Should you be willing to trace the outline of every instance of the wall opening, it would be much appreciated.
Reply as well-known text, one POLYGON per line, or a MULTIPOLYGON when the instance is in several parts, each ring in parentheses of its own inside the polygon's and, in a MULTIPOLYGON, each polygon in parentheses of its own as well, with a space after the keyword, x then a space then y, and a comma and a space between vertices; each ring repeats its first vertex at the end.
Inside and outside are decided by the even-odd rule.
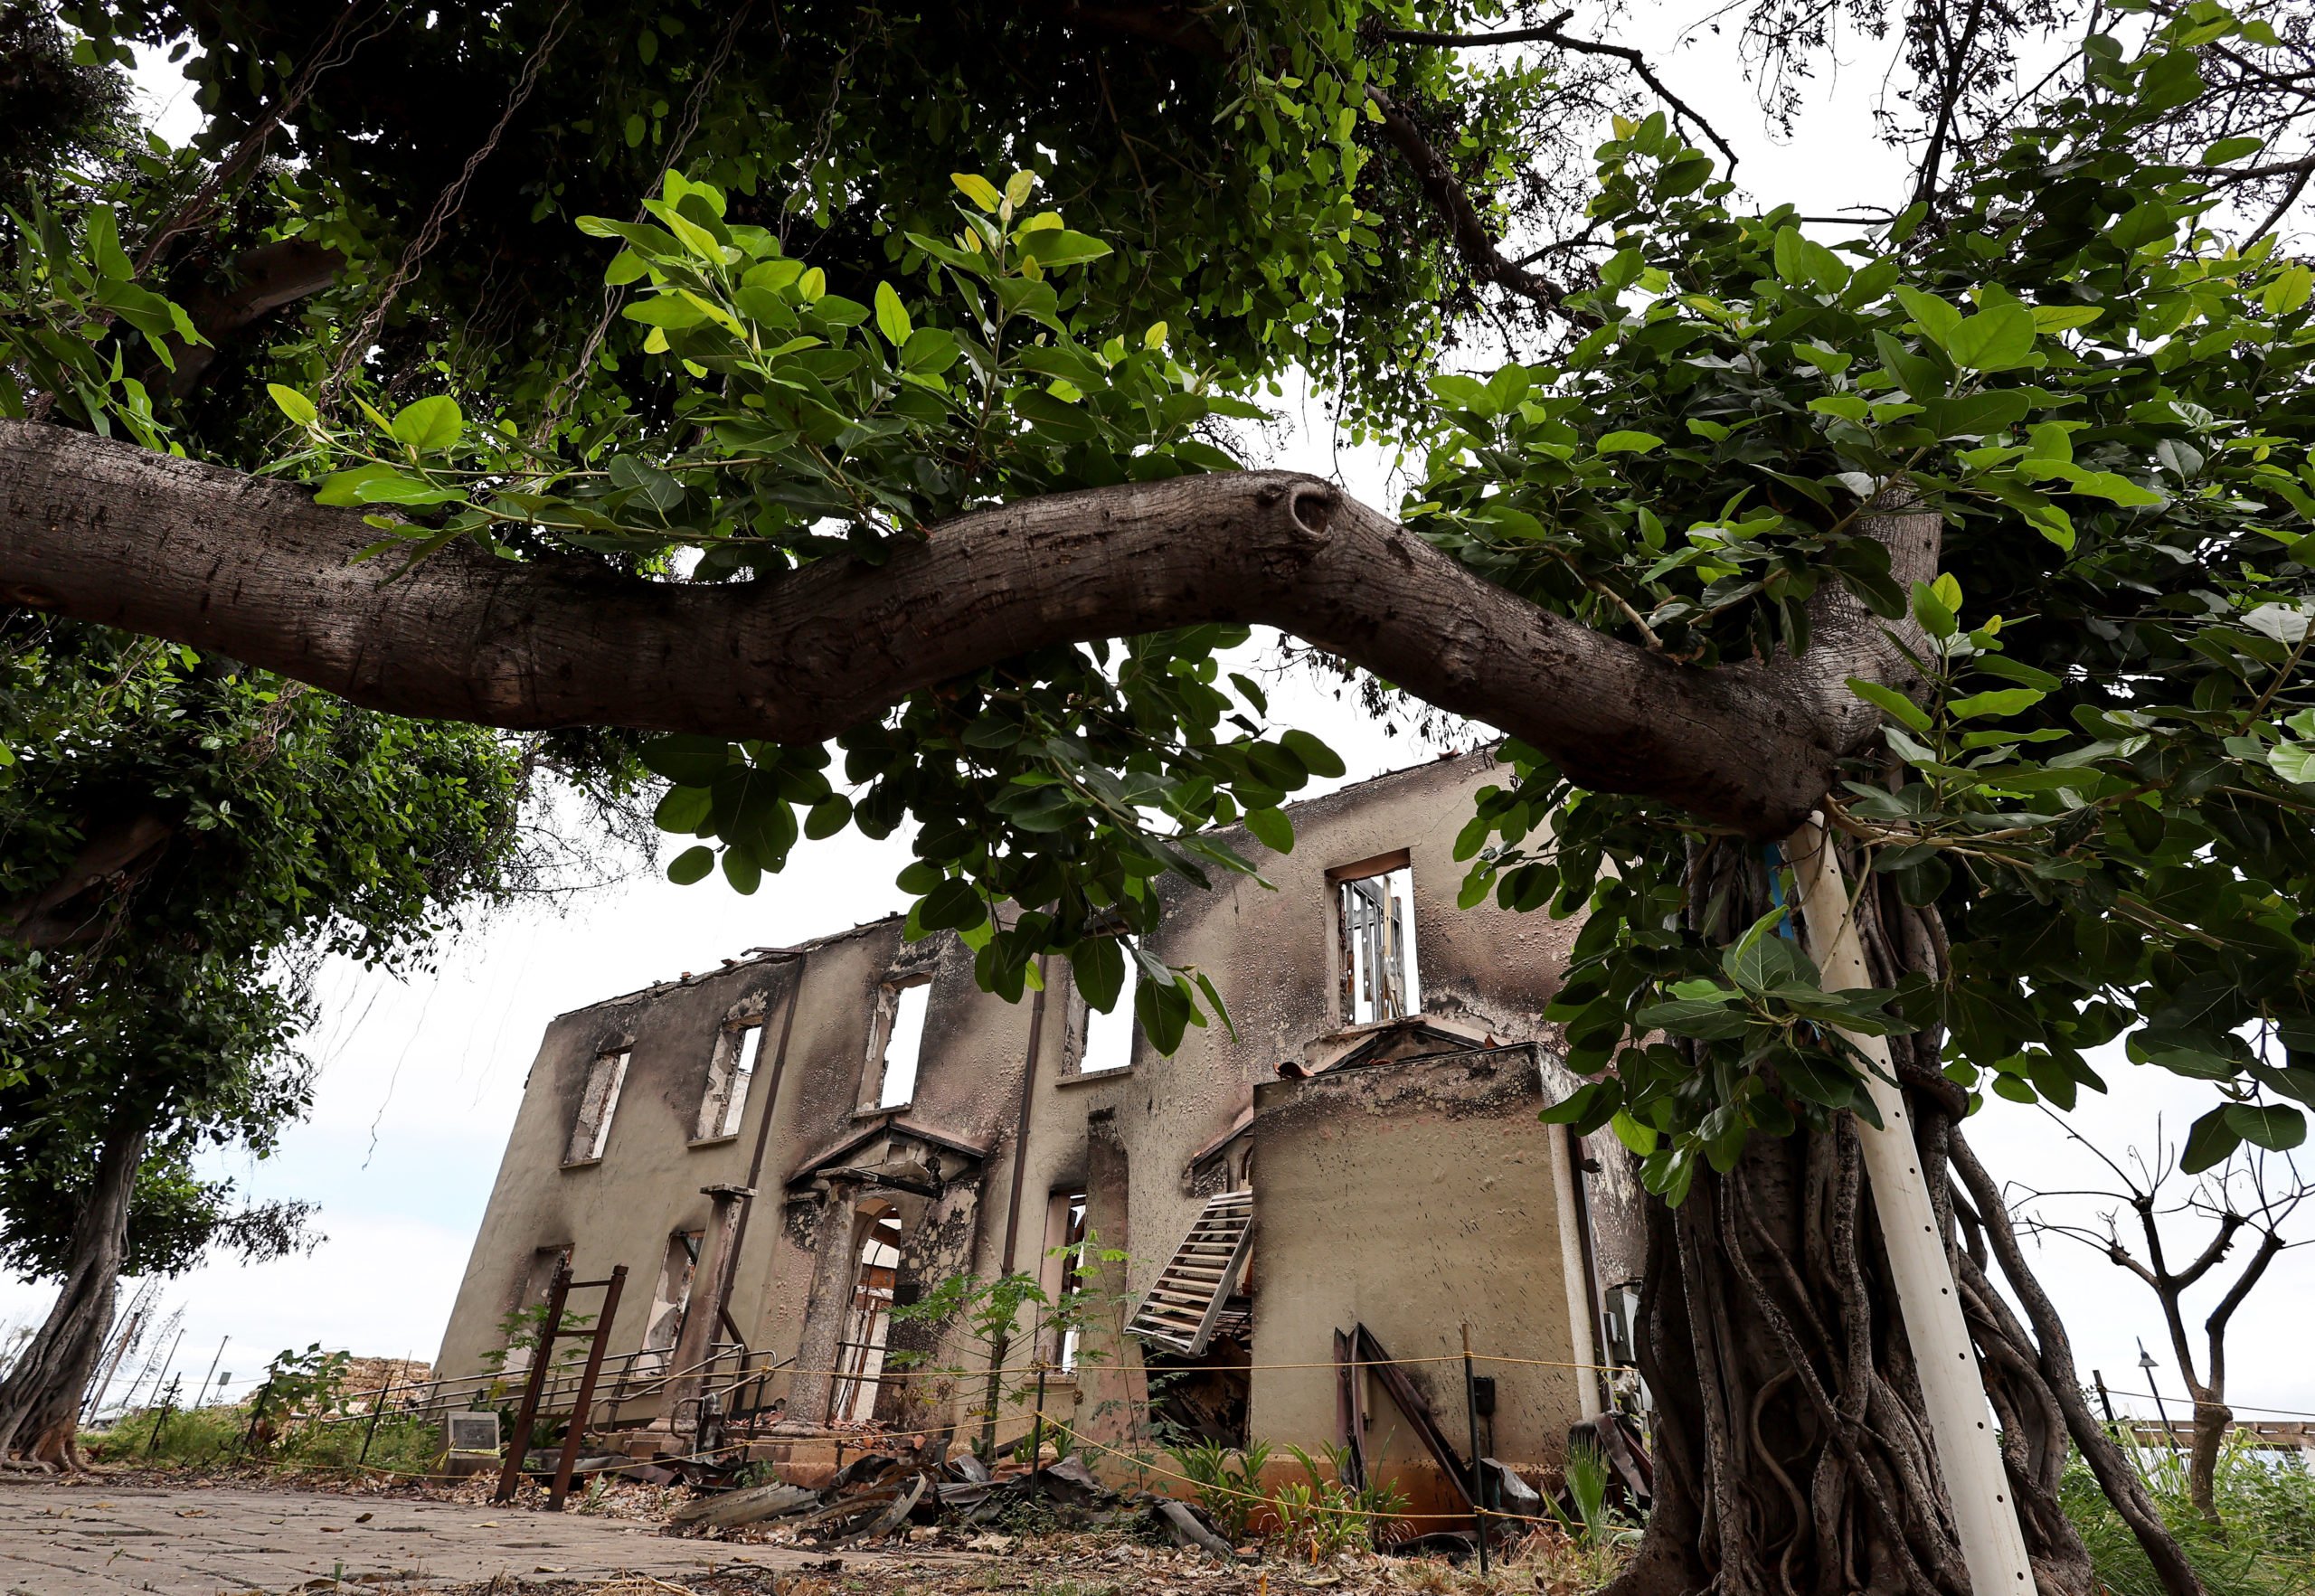
POLYGON ((604 1154, 631 1054, 628 1050, 600 1053, 591 1064, 566 1151, 565 1163, 572 1164, 598 1161, 604 1154))
POLYGON ((1085 1256, 1087 1195, 1082 1189, 1062 1188, 1052 1193, 1048 1204, 1044 1260, 1038 1282, 1051 1306, 1038 1354, 1064 1374, 1075 1371, 1082 1333, 1075 1321, 1082 1306, 1079 1299, 1088 1285, 1085 1256))
POLYGON ((707 1082, 695 1134, 696 1139, 714 1139, 737 1135, 741 1129, 761 1048, 764 1028, 760 1019, 722 1030, 711 1058, 707 1082))
POLYGON ((1414 929, 1411 869, 1403 853, 1334 874, 1340 954, 1341 1010, 1344 1025, 1358 1025, 1406 1017, 1421 1011, 1420 980, 1414 929))
POLYGON ((901 1231, 897 1215, 887 1210, 872 1216, 859 1248, 853 1288, 835 1365, 837 1372, 829 1411, 833 1420, 865 1422, 874 1419, 888 1345, 896 1283, 901 1231))
POLYGON ((669 1237, 640 1355, 634 1366, 636 1375, 648 1377, 667 1372, 672 1351, 680 1336, 688 1308, 704 1232, 676 1232, 669 1237))
POLYGON ((878 1088, 872 1105, 877 1109, 904 1107, 912 1100, 919 1072, 930 990, 929 978, 883 987, 879 1001, 878 1088))
POLYGON ((1131 1066, 1138 1027, 1133 1006, 1139 982, 1139 967, 1129 950, 1125 961, 1125 973, 1118 996, 1108 1014, 1094 1009, 1078 990, 1072 975, 1070 985, 1068 1033, 1063 1072, 1066 1075, 1091 1075, 1124 1070, 1131 1066))

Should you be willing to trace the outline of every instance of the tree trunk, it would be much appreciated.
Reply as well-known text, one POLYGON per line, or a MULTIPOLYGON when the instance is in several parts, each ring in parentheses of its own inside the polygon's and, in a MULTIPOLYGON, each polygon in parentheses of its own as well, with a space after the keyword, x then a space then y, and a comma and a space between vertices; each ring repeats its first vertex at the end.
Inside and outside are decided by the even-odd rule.
POLYGON ((2235 1419, 2233 1412, 2216 1394, 2207 1390, 2197 1390, 2194 1414, 2189 1477, 2189 1497, 2195 1510, 2214 1526, 2222 1523, 2216 1500, 2216 1471, 2219 1451, 2235 1419))
MULTIPOLYGON (((1657 1404, 1655 1510, 1635 1564, 1611 1587, 1611 1596, 1829 1596, 1857 1590, 1973 1596, 1866 1181, 1858 1127, 1843 1115, 1826 1131, 1755 1140, 1728 1175, 1700 1173, 1678 1210, 1651 1198, 1639 1361, 1657 1404)), ((2008 1478, 2041 1596, 2091 1596, 2098 1588, 2086 1549, 2058 1506, 2070 1440, 2116 1498, 2172 1596, 2196 1596, 2200 1587, 2170 1538, 2120 1454, 2083 1406, 2064 1335, 2006 1232, 1991 1239, 2036 1327, 2031 1334, 1986 1276, 1989 1223, 1953 1186, 1956 1164, 1981 1177, 1957 1131, 1967 1098, 1934 1069, 1941 1040, 1934 1033, 1892 1039, 1892 1052, 1999 1431, 2008 1478)), ((1938 973, 1942 941, 1932 912, 1912 910, 1852 861, 1858 924, 1876 984, 1890 985, 1908 968, 1938 973)), ((1768 867, 1756 851, 1720 842, 1691 855, 1691 904, 1723 903, 1721 921, 1697 927, 1718 942, 1731 940, 1770 902, 1768 867)))
POLYGON ((140 1118, 124 1113, 118 1118, 102 1143, 85 1205, 73 1228, 65 1276, 57 1300, 42 1328, 29 1340, 0 1388, 0 1450, 58 1467, 79 1467, 75 1439, 80 1407, 112 1320, 119 1271, 125 1249, 131 1196, 146 1143, 146 1128, 140 1118))

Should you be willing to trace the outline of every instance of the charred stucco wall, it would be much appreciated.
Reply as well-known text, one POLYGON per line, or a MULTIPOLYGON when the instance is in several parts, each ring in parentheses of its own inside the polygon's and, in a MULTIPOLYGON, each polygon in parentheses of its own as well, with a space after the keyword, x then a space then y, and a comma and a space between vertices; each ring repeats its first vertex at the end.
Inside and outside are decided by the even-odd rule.
MULTIPOLYGON (((1557 1042, 1542 1012, 1558 987, 1580 921, 1506 912, 1489 902, 1465 911, 1455 902, 1468 867, 1453 859, 1453 844, 1479 789, 1510 776, 1484 751, 1402 770, 1290 807, 1296 845, 1281 856, 1236 829, 1224 835, 1271 883, 1231 876, 1208 892, 1169 880, 1165 922, 1152 947, 1166 962, 1204 968, 1222 989, 1236 1034, 1218 1023, 1189 1032, 1176 1056, 1162 1060, 1137 1035, 1131 1068, 1100 1077, 1058 1080, 1038 1096, 1039 1123, 1082 1126, 1089 1111, 1110 1110, 1130 1157, 1132 1235, 1101 1239, 1131 1251, 1130 1289, 1145 1292, 1194 1220, 1204 1193, 1194 1193, 1187 1173, 1194 1157, 1242 1123, 1259 1084, 1277 1080, 1281 1061, 1302 1061, 1318 1040, 1344 1034, 1333 873, 1404 850, 1411 866, 1421 997, 1425 1015, 1456 1026, 1474 1040, 1557 1042)), ((1082 1173, 1082 1143, 1058 1134, 1032 1148, 1031 1185, 1082 1173)), ((1602 1182, 1630 1184, 1620 1148, 1604 1135, 1592 1139, 1602 1182)), ((1577 1084, 1553 1064, 1554 1098, 1577 1084)), ((1065 1002, 1065 969, 1055 985, 1054 1002, 1065 1002)))
MULTIPOLYGON (((843 1278, 846 1261, 818 1258, 825 1236, 850 1234, 857 1183, 833 1172, 893 1157, 929 1162, 940 1191, 911 1209, 896 1290, 904 1302, 952 1273, 1039 1269, 1057 1194, 1099 1185, 1098 1242, 1131 1254, 1115 1284, 1139 1299, 1196 1215, 1192 1160, 1246 1124, 1257 1090, 1288 1060, 1328 1062, 1345 1047, 1333 872, 1403 851, 1412 865, 1414 924, 1425 1015, 1472 1042, 1555 1041, 1541 1013, 1559 983, 1577 923, 1454 906, 1464 869, 1450 854, 1478 789, 1506 776, 1484 751, 1403 770, 1291 807, 1297 845, 1280 856, 1237 832, 1228 837, 1277 890, 1237 877, 1207 892, 1176 884, 1152 949, 1170 963, 1198 965, 1223 988, 1235 1027, 1194 1028, 1174 1059, 1159 1059, 1138 1035, 1129 1065, 1098 1076, 1077 1073, 1075 1008, 1066 961, 1049 962, 1044 992, 1011 1005, 977 989, 969 950, 948 935, 909 945, 892 919, 560 1016, 543 1039, 438 1360, 446 1374, 470 1372, 498 1342, 498 1321, 538 1275, 538 1251, 569 1244, 582 1279, 628 1264, 628 1289, 610 1340, 615 1354, 640 1346, 671 1234, 707 1223, 706 1185, 746 1183, 760 1135, 764 1150, 731 1297, 731 1312, 751 1346, 788 1356, 825 1336, 825 1315, 809 1313, 814 1284, 843 1278), (927 975, 931 983, 916 1089, 904 1108, 876 1110, 879 992, 927 975), (720 1033, 760 1015, 766 1038, 737 1134, 704 1143, 694 1138, 720 1033), (602 1159, 568 1167, 562 1158, 593 1060, 620 1047, 633 1053, 602 1159), (773 1045, 792 996, 795 1014, 783 1068, 773 1045), (1104 1127, 1098 1157, 1089 1147, 1089 1121, 1104 1127)), ((1632 1184, 1620 1148, 1602 1136, 1591 1147, 1602 1169, 1586 1185, 1602 1225, 1615 1222, 1632 1184)), ((1558 1282, 1568 1251, 1552 1230, 1538 1276, 1558 1282)), ((879 1411, 887 1419, 921 1414, 896 1388, 879 1411)), ((952 1334, 941 1357, 971 1365, 975 1355, 952 1334)), ((1442 1131, 1438 1156, 1451 1164, 1468 1157, 1442 1131)), ((1551 1096, 1574 1084, 1545 1062, 1551 1096)), ((930 1341, 926 1331, 902 1327, 895 1346, 930 1341)), ((1064 1382, 1048 1393, 1049 1412, 1072 1400, 1064 1382)), ((1590 1356, 1588 1326, 1564 1352, 1590 1356)), ((1082 1406, 1114 1406, 1106 1393, 1084 1393, 1082 1406)), ((1268 1178, 1258 1163, 1252 1179, 1266 1208, 1268 1178)))
MULTIPOLYGON (((1577 1319, 1588 1310, 1582 1275, 1562 1266, 1565 1212, 1558 1195, 1567 1160, 1567 1138, 1535 1117, 1545 1100, 1535 1049, 1521 1047, 1354 1067, 1257 1088, 1255 1220, 1252 1251, 1255 1326, 1249 1429, 1259 1436, 1333 1440, 1338 1431, 1333 1334, 1364 1324, 1396 1360, 1456 1359, 1467 1320, 1476 1352, 1566 1365, 1577 1319)), ((1554 1467, 1563 1459, 1567 1429, 1592 1406, 1577 1370, 1484 1362, 1478 1371, 1498 1382, 1490 1453, 1517 1467, 1554 1467)), ((1366 1376, 1367 1457, 1420 1500, 1434 1468, 1413 1429, 1373 1375, 1366 1376)), ((1460 1452, 1468 1444, 1461 1364, 1413 1361, 1404 1369, 1460 1452)))

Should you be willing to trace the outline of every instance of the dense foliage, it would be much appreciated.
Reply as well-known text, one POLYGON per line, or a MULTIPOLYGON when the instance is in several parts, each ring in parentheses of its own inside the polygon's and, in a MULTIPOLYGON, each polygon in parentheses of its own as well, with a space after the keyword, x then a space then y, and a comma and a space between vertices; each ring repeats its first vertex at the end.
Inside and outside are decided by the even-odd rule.
POLYGON ((54 911, 79 919, 64 946, 38 950, 6 943, 0 983, 0 1259, 24 1274, 58 1274, 95 1147, 111 1124, 142 1120, 151 1136, 131 1211, 127 1267, 135 1273, 179 1271, 215 1241, 261 1257, 298 1243, 301 1205, 241 1206, 229 1182, 197 1175, 204 1149, 236 1142, 262 1156, 310 1101, 311 1065, 292 1046, 307 1016, 303 977, 329 953, 374 963, 411 961, 471 899, 496 891, 511 847, 523 774, 517 752, 495 732, 392 721, 223 662, 92 628, 19 619, 8 628, 0 752, 0 902, 24 903, 63 880, 90 838, 143 822, 146 853, 54 911))
MULTIPOLYGON (((2141 135, 2199 86, 2197 50, 2263 34, 2209 5, 2167 24, 2136 56, 2093 48, 2090 82, 1959 180, 1967 202, 1934 228, 1917 206, 1876 234, 1819 243, 1784 209, 1752 216, 1659 116, 1625 124, 1602 152, 1596 219, 1614 245, 1574 309, 1593 326, 1561 364, 1440 377, 1428 474, 1403 514, 1493 581, 1699 668, 1809 647, 1813 596, 1836 582, 1907 631, 1923 691, 1856 684, 1890 723, 1828 811, 1915 903, 1938 905, 1956 954, 1942 988, 1825 995, 1804 955, 1764 921, 1742 940, 1677 916, 1692 847, 1742 847, 1659 805, 1573 792, 1532 750, 1462 836, 1473 898, 1591 915, 1558 1006, 1582 1072, 1611 1072, 1562 1110, 1587 1129, 1611 1119, 1675 1200, 1702 1159, 1729 1168, 1751 1134, 1867 1105, 1853 1056, 1823 1029, 1944 1028, 1957 1081, 2064 1107, 2096 1078, 2084 1053, 2131 1029, 2131 1057, 2214 1081, 2219 1099, 2189 1138, 2196 1168, 2238 1145, 2296 1146, 2315 1084, 2309 827, 2315 765, 2315 701, 2298 675, 2315 605, 2310 562, 2310 269, 2265 241, 2238 251, 2211 230, 2216 175, 2257 155, 2255 140, 2227 140, 2192 166, 2147 163, 2141 135), (1904 505, 1944 514, 1943 573, 1904 592, 1858 518, 1904 505), (1652 1030, 1697 1045, 1623 1045, 1652 1030)), ((839 297, 766 230, 732 222, 720 191, 672 175, 644 223, 581 221, 623 245, 609 264, 652 354, 691 378, 665 444, 600 449, 576 467, 507 445, 511 423, 469 428, 448 398, 337 426, 285 389, 328 502, 457 507, 381 542, 418 557, 449 536, 535 536, 647 562, 691 546, 701 581, 876 552, 974 504, 1227 466, 1209 423, 1245 408, 1168 351, 1171 329, 1121 317, 1086 285, 1114 250, 1032 204, 1026 172, 1006 188, 964 175, 948 237, 912 234, 941 293, 839 297)), ((1155 924, 1158 875, 1253 867, 1209 827, 1240 818, 1270 846, 1291 843, 1277 803, 1333 760, 1304 734, 1258 735, 1261 690, 1212 657, 1240 635, 1207 628, 1016 660, 839 739, 850 795, 828 782, 824 751, 667 739, 645 756, 674 783, 660 824, 706 839, 673 866, 751 888, 804 835, 920 818, 914 926, 967 932, 993 987, 1017 991, 1035 954, 1070 952, 1097 1004, 1116 991, 1117 931, 1155 924), (1044 905, 997 930, 992 902, 1044 905)), ((1162 1049, 1205 1016, 1195 977, 1144 960, 1140 1017, 1162 1049)))

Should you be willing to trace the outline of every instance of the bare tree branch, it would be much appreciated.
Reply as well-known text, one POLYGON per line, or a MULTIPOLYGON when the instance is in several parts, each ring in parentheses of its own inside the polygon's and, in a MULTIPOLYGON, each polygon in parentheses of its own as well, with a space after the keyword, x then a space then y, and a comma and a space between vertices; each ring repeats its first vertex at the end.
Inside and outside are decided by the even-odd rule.
POLYGON ((1623 61, 1679 117, 1695 125, 1724 156, 1730 174, 1735 169, 1740 157, 1711 122, 1676 93, 1657 74, 1644 54, 1635 48, 1569 36, 1563 29, 1573 14, 1570 9, 1543 26, 1481 34, 1460 34, 1403 29, 1384 29, 1381 36, 1393 42, 1440 48, 1471 48, 1494 47, 1526 42, 1547 42, 1573 52, 1615 59, 1623 61))

